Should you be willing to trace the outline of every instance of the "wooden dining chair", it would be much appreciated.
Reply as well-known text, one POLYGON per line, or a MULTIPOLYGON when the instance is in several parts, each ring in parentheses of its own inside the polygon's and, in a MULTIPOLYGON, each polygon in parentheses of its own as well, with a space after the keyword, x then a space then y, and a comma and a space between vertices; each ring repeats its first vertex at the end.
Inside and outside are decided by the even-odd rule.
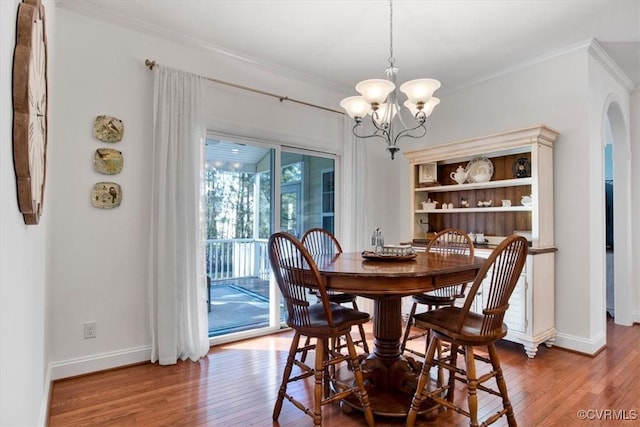
MULTIPOLYGON (((456 300, 464 297, 467 283, 462 283, 438 289, 421 294, 412 296, 412 306, 408 317, 400 349, 401 353, 409 352, 424 358, 425 354, 415 349, 407 348, 407 342, 428 335, 429 330, 423 330, 419 333, 411 335, 413 326, 420 327, 415 324, 414 319, 418 305, 426 305, 428 310, 434 309, 446 306, 453 306, 456 300)), ((465 231, 455 228, 446 228, 437 233, 430 241, 426 249, 427 252, 435 252, 445 254, 466 254, 473 258, 474 254, 474 246, 470 237, 465 231)))
MULTIPOLYGON (((300 240, 311 255, 318 255, 323 254, 332 255, 342 253, 342 249, 340 244, 334 235, 330 232, 321 228, 313 228, 306 231, 300 240)), ((353 309, 358 310, 357 301, 357 295, 332 291, 328 291, 328 297, 331 302, 339 304, 351 304, 353 309)), ((354 344, 362 348, 366 354, 370 353, 363 324, 359 324, 358 327, 360 335, 359 339, 354 340, 354 344)), ((336 349, 344 348, 344 344, 337 342, 336 349)))
POLYGON ((427 398, 470 418, 470 426, 490 425, 506 414, 508 425, 512 427, 517 425, 495 345, 496 341, 507 335, 507 325, 503 323, 505 313, 509 306, 508 302, 521 274, 526 258, 528 247, 527 241, 523 236, 511 235, 493 250, 476 277, 467 296, 463 307, 448 306, 416 315, 415 321, 431 331, 431 339, 427 346, 426 355, 417 386, 407 418, 406 427, 413 427, 422 401, 427 398), (478 390, 501 397, 502 409, 488 417, 482 423, 478 424, 478 390), (447 383, 426 390, 430 368, 437 365, 449 370, 449 378, 447 383), (454 403, 455 380, 466 383, 468 393, 466 409, 454 403), (448 356, 442 359, 435 357, 436 351, 443 341, 451 344, 451 350, 448 356), (481 313, 472 312, 471 308, 478 292, 483 287, 483 305, 481 313), (478 377, 475 364, 476 360, 491 364, 492 370, 478 377), (474 348, 478 346, 487 346, 489 358, 474 354, 474 348), (459 347, 464 351, 465 370, 457 366, 458 352, 459 347), (490 378, 495 378, 497 389, 484 385, 490 378))
MULTIPOLYGON (((350 334, 351 327, 369 321, 369 314, 331 302, 316 264, 306 248, 294 236, 279 231, 270 237, 268 245, 270 262, 274 276, 286 304, 287 311, 286 324, 294 330, 293 337, 273 413, 273 420, 277 421, 285 398, 313 418, 314 426, 322 425, 322 406, 354 394, 359 398, 368 427, 374 425, 373 415, 354 343, 350 334), (307 408, 303 402, 287 391, 289 384, 313 376, 315 380, 312 409, 307 408), (302 336, 315 338, 315 362, 313 367, 307 365, 299 359, 298 355, 309 350, 308 346, 299 346, 302 336), (355 379, 356 386, 342 381, 332 374, 336 370, 328 369, 346 361, 355 379), (328 345, 329 340, 344 336, 347 344, 348 355, 332 350, 328 345), (309 289, 315 289, 318 300, 314 304, 307 300, 309 289), (293 371, 294 365, 299 369, 299 373, 293 371)), ((296 391, 300 392, 305 388, 297 386, 296 391)))

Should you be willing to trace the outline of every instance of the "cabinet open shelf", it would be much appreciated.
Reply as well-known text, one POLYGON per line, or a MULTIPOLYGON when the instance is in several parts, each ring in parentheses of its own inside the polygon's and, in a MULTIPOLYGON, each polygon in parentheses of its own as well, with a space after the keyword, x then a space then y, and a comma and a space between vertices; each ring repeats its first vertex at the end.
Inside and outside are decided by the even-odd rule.
POLYGON ((415 192, 426 192, 430 193, 454 191, 462 191, 483 189, 507 187, 522 186, 531 185, 533 181, 531 177, 526 178, 522 178, 499 180, 491 181, 480 183, 471 183, 448 185, 425 187, 415 188, 415 192))
POLYGON ((531 211, 533 207, 529 206, 515 206, 505 207, 499 206, 497 207, 479 207, 461 208, 443 209, 421 210, 416 210, 415 213, 436 214, 461 213, 475 213, 479 212, 484 213, 507 212, 514 212, 531 211))

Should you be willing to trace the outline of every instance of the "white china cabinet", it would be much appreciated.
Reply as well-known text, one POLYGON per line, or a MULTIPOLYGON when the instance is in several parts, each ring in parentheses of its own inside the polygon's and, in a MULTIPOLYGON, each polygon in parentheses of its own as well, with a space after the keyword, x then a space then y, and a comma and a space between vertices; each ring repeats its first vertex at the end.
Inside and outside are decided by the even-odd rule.
MULTIPOLYGON (((527 355, 533 359, 540 344, 552 345, 555 337, 554 270, 555 250, 554 239, 553 178, 553 145, 559 133, 543 125, 428 147, 404 153, 410 164, 410 220, 414 246, 425 245, 429 233, 448 227, 461 228, 476 236, 484 236, 484 241, 477 241, 476 250, 477 256, 487 256, 504 237, 515 232, 526 236, 531 242, 526 264, 510 302, 510 307, 505 317, 509 330, 505 339, 523 344, 527 355)), ((478 305, 483 293, 479 292, 478 305)))

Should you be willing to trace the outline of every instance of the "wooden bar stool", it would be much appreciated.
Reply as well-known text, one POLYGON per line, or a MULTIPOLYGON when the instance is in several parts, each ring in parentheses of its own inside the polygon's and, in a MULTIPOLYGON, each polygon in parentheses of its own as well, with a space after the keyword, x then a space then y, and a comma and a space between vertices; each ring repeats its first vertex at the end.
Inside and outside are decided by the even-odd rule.
POLYGON ((350 332, 351 326, 365 324, 370 318, 368 314, 329 301, 327 292, 315 262, 305 247, 294 237, 286 233, 274 233, 269 240, 269 257, 273 273, 287 307, 287 323, 295 332, 290 348, 281 384, 273 413, 273 420, 277 421, 285 398, 305 413, 313 418, 314 426, 322 426, 322 406, 334 402, 339 401, 354 393, 359 399, 368 426, 374 426, 373 415, 355 347, 350 332), (312 409, 308 408, 291 394, 286 391, 289 384, 313 376, 315 380, 313 396, 314 404, 312 409), (339 380, 333 375, 336 365, 347 361, 354 377, 356 386, 339 380), (329 341, 341 337, 345 338, 348 356, 329 348, 329 341), (305 353, 315 347, 315 363, 312 368, 296 357, 299 353, 305 353), (311 349, 308 345, 299 346, 301 336, 316 339, 311 349), (307 299, 309 289, 315 289, 319 301, 312 304, 307 299), (294 364, 302 373, 292 376, 294 364))
MULTIPOLYGON (((400 350, 403 354, 406 351, 424 358, 425 354, 421 352, 407 347, 407 341, 413 340, 428 335, 428 329, 424 330, 420 333, 411 336, 411 330, 412 326, 421 327, 415 324, 414 318, 418 304, 426 305, 428 310, 431 310, 447 306, 453 306, 456 300, 464 297, 467 283, 460 284, 446 287, 413 296, 412 299, 413 304, 409 315, 407 321, 400 350)), ((458 254, 467 254, 471 257, 475 256, 473 243, 470 237, 465 231, 455 228, 447 228, 437 233, 427 246, 426 251, 430 252, 458 254)))
MULTIPOLYGON (((311 255, 315 255, 326 254, 330 255, 342 253, 341 245, 333 234, 326 230, 321 228, 313 228, 306 231, 300 240, 311 255)), ((329 301, 338 304, 351 304, 354 310, 359 310, 356 302, 357 296, 352 294, 332 291, 328 291, 329 301)), ((362 348, 365 354, 369 354, 369 349, 364 328, 361 323, 358 327, 360 335, 359 339, 354 340, 354 344, 362 348)), ((339 350, 347 345, 339 341, 334 344, 334 349, 339 350)))
POLYGON ((421 403, 426 397, 470 418, 470 426, 485 426, 493 423, 505 414, 510 427, 517 425, 500 364, 495 342, 507 335, 507 325, 503 323, 505 313, 509 306, 508 301, 518 281, 525 262, 528 248, 527 240, 521 236, 512 235, 504 240, 491 254, 482 267, 472 285, 463 307, 445 307, 416 315, 415 321, 431 331, 431 338, 426 351, 426 356, 405 426, 410 427, 414 425, 421 403), (503 408, 479 424, 478 419, 478 390, 501 397, 503 408), (438 385, 432 390, 425 390, 429 377, 429 371, 432 366, 441 366, 449 371, 449 379, 447 384, 438 385), (467 384, 468 400, 468 409, 454 404, 455 379, 467 384), (477 293, 482 285, 484 294, 482 313, 471 312, 471 308, 477 293), (435 357, 436 351, 442 341, 452 344, 449 356, 441 359, 435 357), (476 360, 491 364, 491 371, 478 377, 475 365, 476 360), (457 366, 458 348, 463 348, 466 370, 457 366), (474 354, 475 346, 487 346, 489 358, 474 354), (490 378, 495 378, 497 389, 484 385, 490 378))

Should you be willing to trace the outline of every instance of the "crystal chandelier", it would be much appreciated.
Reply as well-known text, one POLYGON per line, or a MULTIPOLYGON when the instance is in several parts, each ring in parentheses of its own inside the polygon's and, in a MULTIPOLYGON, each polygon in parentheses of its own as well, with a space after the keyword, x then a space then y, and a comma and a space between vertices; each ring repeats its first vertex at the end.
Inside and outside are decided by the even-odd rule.
POLYGON ((398 149, 397 141, 403 137, 420 138, 426 134, 425 122, 434 109, 441 101, 432 95, 442 84, 437 80, 425 78, 408 81, 403 84, 399 88, 408 98, 403 104, 410 112, 416 123, 406 126, 401 115, 399 102, 397 97, 396 80, 398 69, 394 67, 393 44, 393 4, 390 0, 390 55, 388 59, 389 66, 385 71, 386 79, 373 79, 365 80, 357 84, 354 89, 362 95, 347 97, 341 101, 340 105, 355 122, 352 132, 357 138, 380 138, 384 140, 393 160, 398 149), (370 134, 362 134, 358 131, 363 128, 363 120, 367 115, 371 115, 371 122, 376 131, 370 134))

